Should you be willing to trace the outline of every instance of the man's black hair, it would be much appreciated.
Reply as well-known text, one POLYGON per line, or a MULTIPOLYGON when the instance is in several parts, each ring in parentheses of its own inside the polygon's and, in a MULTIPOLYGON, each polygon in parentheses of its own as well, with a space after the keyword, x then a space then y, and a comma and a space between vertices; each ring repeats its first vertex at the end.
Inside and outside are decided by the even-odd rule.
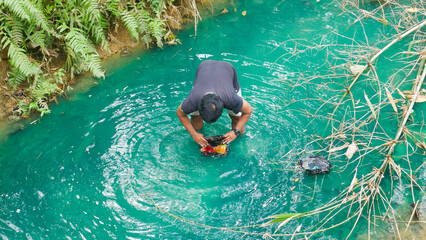
POLYGON ((207 123, 213 123, 217 121, 220 117, 223 111, 223 103, 221 99, 216 95, 214 94, 206 94, 206 95, 202 97, 200 102, 199 105, 199 112, 202 119, 207 123))

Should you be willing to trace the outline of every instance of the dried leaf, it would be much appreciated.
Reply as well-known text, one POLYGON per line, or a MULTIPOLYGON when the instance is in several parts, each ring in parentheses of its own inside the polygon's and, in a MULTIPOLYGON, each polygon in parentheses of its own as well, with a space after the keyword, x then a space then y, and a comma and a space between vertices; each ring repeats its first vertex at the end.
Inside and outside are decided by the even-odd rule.
POLYGON ((349 145, 350 144, 346 143, 344 145, 337 147, 335 147, 329 150, 328 153, 332 153, 337 151, 342 150, 348 147, 349 145))
POLYGON ((361 65, 353 65, 349 67, 350 70, 353 75, 357 75, 364 70, 365 66, 361 65))
POLYGON ((298 182, 299 180, 299 178, 297 178, 296 177, 295 182, 298 182))
POLYGON ((351 193, 354 187, 357 183, 356 172, 352 180, 352 181, 348 190, 348 194, 350 191, 351 193))
MULTIPOLYGON (((292 236, 292 239, 295 235, 295 233, 300 232, 302 225, 301 223, 299 226, 298 224, 298 226, 294 232, 292 236)), ((318 1, 320 0, 316 0, 318 1)))
POLYGON ((219 14, 224 14, 229 12, 225 7, 222 12, 219 14))
POLYGON ((295 189, 295 186, 294 186, 289 190, 292 191, 295 189))
POLYGON ((420 10, 417 8, 407 8, 403 11, 406 13, 416 13, 420 10))
POLYGON ((387 96, 395 112, 398 113, 398 111, 394 100, 391 94, 387 88, 385 88, 387 96))
POLYGON ((403 93, 412 95, 414 93, 410 90, 407 90, 403 91, 403 93))
POLYGON ((246 16, 247 12, 245 11, 243 11, 242 14, 242 16, 246 16))
MULTIPOLYGON (((417 96, 416 103, 419 103, 426 102, 426 95, 420 95, 420 94, 417 96)), ((412 99, 413 95, 408 95, 406 96, 410 99, 412 99)))
POLYGON ((377 20, 382 23, 382 24, 387 25, 389 24, 387 20, 386 19, 378 18, 377 20))
POLYGON ((388 160, 389 164, 396 173, 399 176, 397 177, 401 177, 401 170, 399 166, 400 165, 397 165, 391 157, 388 157, 388 160))
POLYGON ((348 159, 348 160, 352 158, 354 154, 358 151, 358 148, 355 142, 352 142, 354 143, 350 144, 346 152, 345 151, 345 155, 348 159))
POLYGON ((364 96, 371 111, 374 119, 378 118, 376 116, 376 114, 374 108, 369 99, 366 93, 365 92, 364 90, 364 96))
POLYGON ((419 142, 415 144, 417 145, 416 146, 424 150, 426 150, 426 144, 423 142, 419 142))
POLYGON ((399 89, 398 87, 397 90, 401 97, 404 99, 406 98, 405 94, 400 90, 399 89))

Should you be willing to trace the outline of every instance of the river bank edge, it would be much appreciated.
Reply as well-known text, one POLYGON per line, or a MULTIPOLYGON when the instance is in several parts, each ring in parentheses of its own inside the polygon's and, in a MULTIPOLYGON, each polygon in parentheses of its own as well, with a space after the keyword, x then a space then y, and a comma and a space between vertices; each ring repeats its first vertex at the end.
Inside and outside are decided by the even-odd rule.
MULTIPOLYGON (((33 113, 28 116, 21 116, 14 114, 13 108, 17 106, 20 97, 15 95, 20 91, 11 89, 6 81, 9 63, 5 61, 0 61, 0 140, 0 144, 4 142, 11 133, 22 130, 30 124, 35 124, 43 118, 39 113, 33 113)), ((106 51, 97 46, 98 53, 102 61, 101 63, 107 77, 109 69, 113 68, 119 60, 121 65, 133 60, 132 56, 149 52, 149 50, 158 47, 147 47, 144 43, 136 41, 129 33, 123 25, 118 28, 116 32, 111 32, 113 38, 108 41, 110 51, 106 51)), ((48 104, 51 106, 57 104, 64 100, 69 100, 68 95, 81 92, 87 91, 93 86, 104 79, 96 79, 88 71, 72 79, 69 79, 63 93, 52 98, 53 100, 48 104)), ((233 0, 197 0, 196 5, 200 15, 201 19, 206 19, 229 12, 225 8, 230 8, 234 9, 235 4, 233 0)), ((196 26, 193 19, 187 18, 179 20, 180 29, 171 28, 172 33, 179 37, 179 32, 192 29, 196 32, 196 26)), ((59 70, 62 59, 58 59, 57 64, 59 70)), ((24 86, 21 91, 25 92, 27 86, 24 86)), ((66 74, 65 78, 69 78, 69 74, 66 74)), ((5 55, 4 50, 0 54, 5 55)), ((181 45, 186 43, 177 43, 181 45)))

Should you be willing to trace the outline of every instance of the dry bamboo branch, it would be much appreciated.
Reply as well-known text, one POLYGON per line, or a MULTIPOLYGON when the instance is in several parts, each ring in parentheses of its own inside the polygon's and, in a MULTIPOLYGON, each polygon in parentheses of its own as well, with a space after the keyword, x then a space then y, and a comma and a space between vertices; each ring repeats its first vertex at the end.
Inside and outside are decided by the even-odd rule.
POLYGON ((331 116, 332 117, 333 117, 339 106, 350 90, 357 81, 359 78, 363 73, 379 56, 393 45, 410 34, 426 25, 426 20, 414 26, 408 30, 404 33, 400 35, 388 44, 373 56, 363 67, 356 76, 343 95, 340 100, 337 104, 331 116))
MULTIPOLYGON (((409 116, 410 116, 413 110, 413 108, 418 96, 423 83, 426 76, 426 69, 423 69, 423 72, 421 76, 419 81, 417 83, 414 94, 411 100, 410 105, 408 109, 405 114, 404 118, 402 122, 394 139, 394 141, 390 148, 388 152, 388 155, 391 155, 393 152, 397 142, 399 139, 401 135, 409 116)), ((426 24, 426 20, 424 23, 426 24)))

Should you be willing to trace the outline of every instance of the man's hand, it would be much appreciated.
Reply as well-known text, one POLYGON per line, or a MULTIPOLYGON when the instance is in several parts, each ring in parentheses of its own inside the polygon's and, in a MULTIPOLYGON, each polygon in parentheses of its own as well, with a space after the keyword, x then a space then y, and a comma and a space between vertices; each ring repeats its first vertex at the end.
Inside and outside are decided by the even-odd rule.
POLYGON ((232 131, 230 131, 223 136, 225 137, 224 140, 222 141, 223 143, 224 144, 228 144, 237 138, 237 137, 234 132, 235 131, 230 130, 232 131))
POLYGON ((207 140, 204 138, 203 134, 196 132, 192 135, 192 136, 195 142, 201 146, 201 147, 205 147, 209 145, 207 140))

